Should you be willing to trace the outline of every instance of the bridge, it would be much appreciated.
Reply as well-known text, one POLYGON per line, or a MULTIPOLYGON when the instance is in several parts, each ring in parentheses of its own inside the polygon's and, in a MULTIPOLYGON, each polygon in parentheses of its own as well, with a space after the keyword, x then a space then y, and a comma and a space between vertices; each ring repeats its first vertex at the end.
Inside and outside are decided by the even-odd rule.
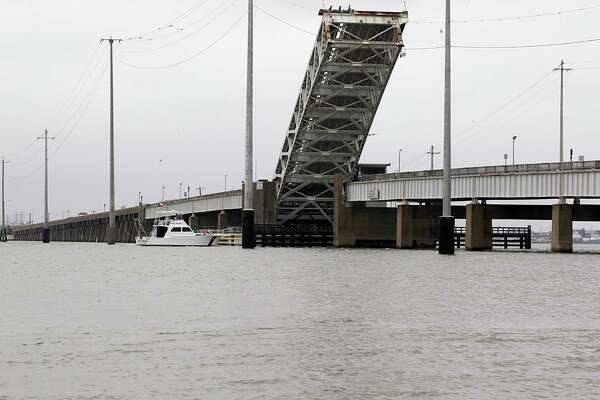
MULTIPOLYGON (((453 169, 452 174, 452 213, 455 218, 466 220, 465 247, 469 250, 487 250, 493 247, 492 221, 501 219, 518 220, 551 220, 553 225, 552 249, 557 252, 569 252, 573 251, 572 232, 573 221, 600 221, 600 204, 581 204, 581 199, 600 199, 600 161, 529 164, 509 166, 496 166, 453 169), (558 204, 506 204, 510 201, 562 199, 558 204), (489 204, 494 200, 502 202, 498 204, 489 204), (469 203, 462 206, 458 202, 469 203)), ((337 246, 350 246, 371 241, 386 241, 400 248, 435 247, 439 236, 439 223, 437 219, 441 213, 442 187, 442 170, 363 176, 357 181, 345 185, 339 180, 336 195, 335 237, 337 246)))
POLYGON ((277 220, 279 224, 323 221, 332 224, 334 197, 333 183, 336 176, 342 176, 346 182, 355 174, 369 131, 392 71, 403 48, 402 34, 408 19, 407 12, 380 12, 320 10, 323 18, 290 123, 287 129, 284 142, 275 172, 275 181, 277 186, 278 212, 277 220))
MULTIPOLYGON (((320 11, 322 20, 279 157, 273 181, 254 182, 255 223, 264 226, 285 226, 285 232, 310 232, 315 226, 321 233, 332 229, 336 246, 358 246, 378 243, 400 248, 435 247, 439 236, 438 218, 441 214, 442 171, 425 171, 359 176, 359 161, 375 116, 390 77, 404 46, 402 35, 408 20, 407 12, 374 12, 330 9, 320 11)), ((496 219, 553 220, 553 251, 572 251, 572 221, 600 221, 600 205, 581 204, 581 199, 600 199, 600 161, 554 164, 532 164, 454 169, 452 175, 453 216, 466 220, 464 243, 468 250, 490 250, 493 243, 492 221, 496 219), (570 199, 571 205, 563 202, 553 205, 493 204, 488 201, 559 199, 570 199)), ((135 235, 136 219, 147 225, 164 210, 174 210, 182 214, 194 228, 240 226, 243 198, 241 189, 165 202, 165 204, 140 204, 117 212, 118 242, 132 242, 135 235)), ((108 213, 100 213, 50 222, 51 240, 100 242, 105 239, 108 213)), ((39 240, 42 225, 13 227, 16 240, 39 240)))
MULTIPOLYGON (((553 250, 558 251, 572 251, 572 221, 600 221, 600 204, 581 204, 583 199, 600 199, 600 161, 570 163, 550 163, 453 169, 452 178, 454 182, 452 214, 457 218, 465 220, 464 245, 467 250, 487 250, 492 248, 494 238, 492 221, 505 219, 514 220, 551 220, 553 224, 553 250), (559 199, 561 192, 561 180, 567 204, 510 204, 510 201, 533 201, 559 199)), ((344 182, 344 177, 339 176, 334 180, 333 232, 335 245, 342 247, 381 245, 402 248, 431 248, 436 246, 439 232, 438 219, 441 212, 441 171, 417 171, 398 174, 365 175, 353 182, 344 182)), ((243 198, 241 189, 154 204, 146 204, 117 211, 117 229, 120 242, 133 242, 136 231, 135 219, 145 220, 146 227, 165 210, 176 210, 195 228, 240 226, 243 198)), ((108 217, 107 212, 54 221, 50 222, 51 240, 100 242, 104 240, 108 217)), ((257 225, 276 225, 277 219, 276 182, 261 181, 254 184, 254 204, 257 225)), ((42 224, 13 227, 16 240, 37 240, 41 238, 42 224)))

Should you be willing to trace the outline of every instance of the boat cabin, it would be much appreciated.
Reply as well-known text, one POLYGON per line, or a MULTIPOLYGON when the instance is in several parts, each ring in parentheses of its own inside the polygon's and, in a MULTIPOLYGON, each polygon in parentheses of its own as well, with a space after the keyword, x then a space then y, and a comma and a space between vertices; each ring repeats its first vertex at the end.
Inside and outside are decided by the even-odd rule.
POLYGON ((165 217, 155 220, 150 236, 159 238, 172 237, 191 236, 195 234, 185 221, 178 216, 173 217, 165 217))

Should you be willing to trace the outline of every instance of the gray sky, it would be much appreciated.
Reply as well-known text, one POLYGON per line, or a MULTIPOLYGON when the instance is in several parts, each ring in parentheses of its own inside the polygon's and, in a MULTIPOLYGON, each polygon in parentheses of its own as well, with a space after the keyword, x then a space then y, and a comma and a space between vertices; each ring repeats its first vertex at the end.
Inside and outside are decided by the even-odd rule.
MULTIPOLYGON (((242 179, 245 89, 245 18, 245 0, 102 0, 23 0, 4 2, 2 9, 4 34, 0 37, 3 59, 0 74, 4 94, 0 100, 0 153, 13 163, 7 165, 7 209, 12 220, 15 212, 33 213, 34 220, 41 220, 43 191, 42 143, 31 144, 47 127, 56 140, 50 148, 51 218, 63 217, 63 210, 80 211, 102 210, 108 198, 108 100, 107 44, 98 44, 101 37, 130 37, 145 33, 152 41, 127 41, 115 47, 116 177, 117 205, 134 205, 141 190, 147 203, 160 200, 163 183, 167 188, 167 198, 179 197, 179 182, 211 192, 223 190, 224 174, 228 174, 228 187, 239 187, 242 179), (137 69, 121 62, 149 67, 174 64, 202 52, 192 60, 175 67, 160 69, 137 69), (192 11, 175 22, 176 27, 157 30, 195 5, 192 11), (231 31, 212 47, 207 48, 232 27, 231 31)), ((589 159, 600 159, 599 135, 600 115, 600 68, 599 42, 572 46, 530 49, 492 50, 455 49, 453 84, 454 167, 503 163, 503 153, 511 153, 511 136, 517 135, 517 163, 554 161, 558 159, 558 116, 559 74, 551 72, 563 57, 570 67, 582 69, 569 72, 566 82, 566 146, 589 159), (487 117, 542 78, 539 84, 491 117, 487 117)), ((425 153, 432 144, 441 149, 443 104, 443 50, 407 51, 406 57, 399 60, 383 99, 361 162, 390 162, 397 169, 397 148, 403 148, 403 170, 427 169, 430 162, 425 153)), ((256 10, 255 89, 255 152, 259 178, 271 178, 314 40, 310 35, 256 10)), ((463 45, 490 45, 548 43, 600 38, 597 26, 600 9, 505 22, 455 23, 453 43, 463 45)), ((455 0, 454 19, 511 17, 600 5, 600 0, 505 0, 455 0)), ((443 19, 443 0, 406 1, 410 19, 404 36, 407 48, 442 45, 441 23, 418 23, 443 19)), ((316 34, 321 0, 256 0, 257 5, 293 25, 316 34)), ((352 1, 353 9, 402 10, 404 1, 352 1)))

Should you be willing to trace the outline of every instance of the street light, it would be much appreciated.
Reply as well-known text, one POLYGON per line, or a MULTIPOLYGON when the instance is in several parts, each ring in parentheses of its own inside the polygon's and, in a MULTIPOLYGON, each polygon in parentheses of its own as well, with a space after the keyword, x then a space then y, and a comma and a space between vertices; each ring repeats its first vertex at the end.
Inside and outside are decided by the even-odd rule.
POLYGON ((166 201, 165 200, 165 185, 163 185, 162 188, 162 202, 166 201))
POLYGON ((515 142, 517 138, 517 136, 513 136, 512 139, 512 161, 513 167, 515 164, 515 142))
POLYGON ((508 157, 509 156, 506 152, 504 155, 504 162, 505 168, 507 167, 507 163, 508 157))
POLYGON ((224 198, 227 192, 227 174, 225 174, 224 177, 224 195, 222 197, 222 211, 224 211, 224 198))
POLYGON ((179 184, 179 198, 181 201, 182 197, 182 187, 183 183, 181 181, 179 184))

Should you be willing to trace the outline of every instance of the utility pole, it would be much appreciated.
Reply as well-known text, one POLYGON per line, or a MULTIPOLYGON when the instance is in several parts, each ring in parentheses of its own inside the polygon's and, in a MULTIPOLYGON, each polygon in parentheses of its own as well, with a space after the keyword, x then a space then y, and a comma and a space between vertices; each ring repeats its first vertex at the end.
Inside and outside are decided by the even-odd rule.
POLYGON ((112 37, 108 39, 101 39, 101 44, 104 40, 109 42, 110 60, 110 168, 109 211, 109 223, 106 240, 108 245, 115 245, 115 194, 114 171, 114 111, 113 70, 113 43, 116 41, 121 43, 122 39, 113 39, 112 37))
POLYGON ((44 140, 45 150, 45 184, 44 207, 44 221, 43 234, 42 239, 43 243, 49 243, 50 241, 49 223, 48 202, 48 140, 55 140, 55 137, 48 138, 48 132, 46 129, 44 132, 44 136, 37 137, 37 140, 44 140))
POLYGON ((440 152, 436 152, 434 151, 434 147, 432 144, 430 151, 425 154, 430 154, 431 158, 430 167, 430 169, 433 173, 434 169, 434 156, 440 154, 440 152))
POLYGON ((247 83, 246 126, 245 165, 244 204, 244 208, 242 212, 242 247, 245 249, 254 249, 256 245, 256 239, 254 219, 253 198, 253 0, 248 0, 248 36, 247 59, 247 83))
POLYGON ((445 31, 445 73, 444 108, 444 154, 443 177, 443 214, 440 219, 440 230, 439 253, 447 255, 453 255, 455 251, 454 240, 454 230, 455 222, 451 212, 451 127, 451 4, 450 0, 446 0, 445 31))
POLYGON ((2 183, 1 187, 2 195, 2 223, 0 231, 0 242, 6 242, 7 240, 7 235, 5 219, 5 164, 10 162, 3 159, 5 158, 1 158, 2 168, 2 183))
MULTIPOLYGON (((554 69, 554 71, 560 71, 561 75, 560 94, 560 150, 559 161, 561 165, 558 169, 562 169, 562 164, 564 161, 564 72, 573 70, 565 67, 565 63, 562 59, 559 67, 554 69)), ((559 199, 559 204, 565 204, 566 202, 564 195, 564 186, 562 173, 560 173, 559 184, 560 188, 559 199)))

